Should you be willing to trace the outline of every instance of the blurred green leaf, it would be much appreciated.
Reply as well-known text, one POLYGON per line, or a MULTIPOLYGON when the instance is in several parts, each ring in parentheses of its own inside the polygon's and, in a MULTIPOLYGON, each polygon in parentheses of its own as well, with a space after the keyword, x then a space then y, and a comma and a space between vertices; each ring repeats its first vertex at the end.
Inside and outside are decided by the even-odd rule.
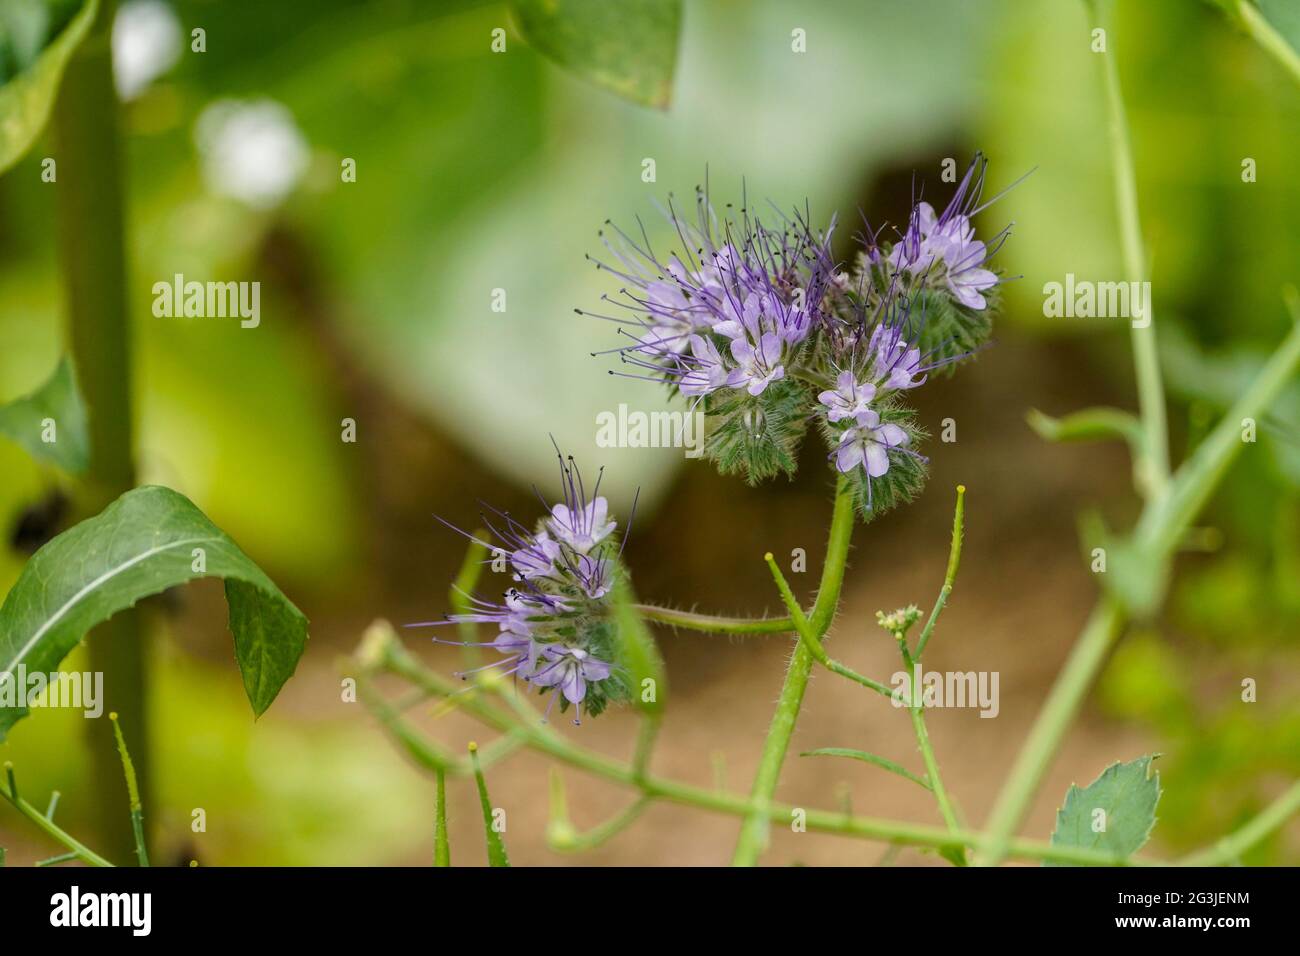
POLYGON ((602 0, 512 0, 511 7, 523 37, 538 51, 580 77, 636 103, 664 109, 670 104, 682 17, 682 0, 622 0, 618 4, 602 0))
MULTIPOLYGON (((31 673, 51 673, 90 629, 141 599, 197 577, 224 577, 236 654, 248 698, 256 715, 264 713, 294 670, 307 640, 307 620, 264 573, 185 497, 167 488, 152 486, 129 491, 99 514, 57 536, 34 554, 0 608, 0 680, 10 679, 20 664, 31 673)), ((0 710, 0 738, 28 712, 24 706, 0 710)))
POLYGON ((0 407, 0 434, 9 437, 29 451, 34 457, 48 461, 72 474, 80 474, 89 462, 89 445, 84 404, 77 388, 71 361, 65 357, 60 362, 50 379, 30 394, 0 407), (53 441, 43 440, 46 419, 53 421, 53 441))
POLYGON ((620 574, 614 590, 614 615, 617 626, 618 658, 627 669, 633 704, 640 710, 647 713, 662 713, 666 697, 665 669, 657 646, 644 621, 634 607, 635 596, 625 574, 620 574), (647 686, 652 689, 652 700, 643 699, 647 686))
MULTIPOLYGON (((1160 797, 1159 776, 1152 769, 1153 756, 1145 756, 1127 763, 1117 763, 1107 768, 1095 781, 1085 788, 1072 785, 1067 793, 1063 807, 1058 811, 1056 827, 1050 840, 1053 846, 1088 848, 1108 852, 1124 857, 1132 855, 1146 843, 1155 821, 1155 810, 1160 797)), ((1057 865, 1045 861, 1044 866, 1057 865)))
MULTIPOLYGON (((55 18, 59 12, 57 5, 7 2, 0 17, 0 60, 21 70, 0 86, 0 174, 11 167, 30 147, 44 128, 57 95, 61 78, 69 57, 87 33, 97 14, 99 0, 87 0, 78 13, 57 33, 32 62, 27 63, 28 56, 24 54, 44 17, 55 18)), ((11 72, 3 69, 0 78, 11 72)), ((47 18, 45 24, 58 23, 47 18)))

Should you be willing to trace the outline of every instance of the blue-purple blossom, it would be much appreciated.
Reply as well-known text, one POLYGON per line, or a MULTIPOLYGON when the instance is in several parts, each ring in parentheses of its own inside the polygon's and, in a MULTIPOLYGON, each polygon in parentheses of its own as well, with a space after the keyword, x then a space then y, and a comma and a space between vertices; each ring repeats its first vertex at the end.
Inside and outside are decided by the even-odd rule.
POLYGON ((858 382, 853 372, 846 370, 838 376, 836 389, 821 392, 818 397, 820 403, 828 408, 827 417, 830 422, 838 422, 846 418, 853 418, 869 408, 869 402, 875 397, 876 387, 868 382, 858 382))
POLYGON ((600 478, 589 493, 574 462, 559 456, 564 499, 550 507, 542 500, 546 515, 533 531, 509 514, 489 507, 480 517, 502 547, 478 541, 496 553, 508 553, 515 583, 498 603, 466 594, 471 610, 450 615, 444 620, 412 625, 495 624, 499 633, 489 642, 439 641, 459 645, 466 643, 492 648, 503 658, 460 675, 464 677, 483 669, 509 675, 545 690, 558 688, 563 698, 562 708, 571 704, 597 711, 610 699, 627 695, 622 684, 611 679, 615 671, 611 656, 613 648, 609 601, 627 532, 620 541, 612 537, 618 524, 610 517, 607 499, 599 494, 600 478))
POLYGON ((855 424, 844 431, 840 437, 840 442, 834 453, 838 472, 847 473, 860 466, 865 468, 868 475, 873 478, 879 478, 889 470, 889 450, 907 445, 909 440, 906 432, 898 425, 891 423, 882 423, 879 414, 868 408, 855 416, 855 424))

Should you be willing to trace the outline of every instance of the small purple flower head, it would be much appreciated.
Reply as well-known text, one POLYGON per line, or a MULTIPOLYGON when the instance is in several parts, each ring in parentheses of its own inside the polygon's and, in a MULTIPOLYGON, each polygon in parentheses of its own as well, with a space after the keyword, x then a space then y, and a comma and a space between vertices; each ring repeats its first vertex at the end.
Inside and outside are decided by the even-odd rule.
POLYGON ((740 219, 719 218, 700 188, 693 220, 679 214, 670 201, 666 215, 683 247, 660 258, 642 227, 639 240, 610 225, 611 237, 601 236, 614 263, 597 262, 598 267, 618 276, 624 283, 619 298, 602 297, 625 314, 596 316, 617 323, 633 343, 612 350, 640 371, 620 374, 666 382, 694 400, 723 388, 743 389, 756 396, 781 375, 780 367, 820 321, 819 311, 831 278, 823 272, 829 262, 829 232, 814 235, 803 215, 777 216, 777 228, 770 228, 742 206, 740 219))
POLYGON ((503 654, 502 659, 461 675, 487 670, 509 674, 545 690, 560 688, 563 708, 583 704, 589 713, 599 713, 610 699, 626 699, 628 689, 611 661, 616 648, 610 597, 621 569, 622 541, 612 537, 617 524, 610 516, 607 499, 599 495, 600 478, 589 495, 575 462, 558 453, 564 500, 551 506, 538 495, 546 515, 532 531, 506 512, 490 509, 480 517, 504 547, 477 542, 495 551, 509 553, 515 582, 498 604, 467 594, 472 610, 450 615, 445 620, 413 625, 490 624, 498 627, 497 637, 481 644, 503 654))
POLYGON ((597 659, 584 649, 556 643, 546 645, 542 650, 542 660, 529 680, 539 687, 558 688, 566 701, 580 708, 587 694, 588 683, 606 680, 611 676, 612 667, 610 663, 597 659))
POLYGON ((846 418, 854 418, 868 409, 870 401, 876 396, 876 386, 869 382, 858 382, 853 372, 846 370, 838 376, 836 389, 823 391, 818 396, 819 402, 827 408, 827 417, 830 422, 838 422, 846 418))
MULTIPOLYGON (((983 208, 979 203, 987 161, 978 155, 967 169, 952 198, 941 214, 936 215, 934 208, 926 201, 917 202, 913 208, 906 232, 890 251, 886 260, 893 269, 923 277, 924 281, 944 286, 957 302, 968 309, 983 310, 987 304, 984 292, 998 284, 998 276, 984 266, 996 250, 990 251, 982 241, 976 240, 971 217, 983 208)), ((996 246, 1000 247, 1007 234, 1006 229, 997 237, 996 246)))

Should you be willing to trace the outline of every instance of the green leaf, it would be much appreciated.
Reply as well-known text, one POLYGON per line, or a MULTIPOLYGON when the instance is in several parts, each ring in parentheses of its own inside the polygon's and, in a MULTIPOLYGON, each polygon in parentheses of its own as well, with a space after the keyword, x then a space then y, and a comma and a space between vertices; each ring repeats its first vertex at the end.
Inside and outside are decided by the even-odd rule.
POLYGON ((928 790, 933 790, 930 784, 926 779, 914 774, 895 762, 869 752, 845 748, 821 748, 817 750, 801 753, 801 756, 839 756, 858 760, 872 764, 914 782, 928 790))
MULTIPOLYGON (((70 56, 86 35, 98 12, 98 0, 87 0, 82 7, 50 41, 30 63, 25 62, 23 38, 17 23, 35 24, 37 29, 49 21, 42 18, 55 16, 57 5, 19 4, 5 9, 0 17, 0 59, 12 61, 17 70, 0 88, 0 174, 11 167, 31 146, 44 128, 56 98, 61 77, 70 56)), ((5 69, 0 76, 10 73, 5 69)))
MULTIPOLYGON (((9 680, 21 664, 28 673, 51 673, 90 629, 143 598, 195 578, 215 576, 225 579, 236 657, 250 703, 256 715, 264 713, 293 672, 307 640, 307 619, 248 557, 187 498, 165 487, 147 486, 125 494, 99 514, 58 535, 31 558, 0 609, 0 682, 9 680)), ((22 707, 0 708, 0 741, 27 710, 22 707)))
POLYGON ((513 0, 511 5, 519 31, 532 46, 553 61, 586 80, 634 102, 663 109, 670 104, 682 15, 682 0, 621 0, 617 4, 604 0, 513 0))
MULTIPOLYGON (((1153 756, 1145 756, 1127 763, 1117 763, 1107 768, 1092 784, 1081 790, 1076 784, 1069 787, 1063 807, 1058 811, 1056 827, 1051 838, 1052 846, 1087 848, 1111 853, 1125 858, 1136 852, 1146 843, 1155 821, 1156 808, 1161 794, 1158 775, 1152 768, 1153 756)), ((1058 865, 1046 861, 1044 865, 1058 865)))
POLYGON ((29 451, 34 457, 48 461, 72 474, 84 472, 89 460, 89 447, 85 409, 76 384, 71 362, 65 357, 47 382, 30 394, 0 407, 0 434, 9 437, 29 451), (53 421, 53 441, 44 440, 46 419, 53 421))
POLYGON ((494 827, 493 812, 485 780, 479 760, 477 744, 471 742, 469 748, 473 770, 478 790, 485 828, 489 866, 494 867, 509 867, 510 865, 504 843, 500 834, 494 827))

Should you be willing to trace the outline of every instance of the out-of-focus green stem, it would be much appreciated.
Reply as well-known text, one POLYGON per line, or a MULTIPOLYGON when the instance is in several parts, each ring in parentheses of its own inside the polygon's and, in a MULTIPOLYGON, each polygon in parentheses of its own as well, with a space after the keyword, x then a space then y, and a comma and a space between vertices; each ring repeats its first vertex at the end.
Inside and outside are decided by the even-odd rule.
POLYGON ((1300 56, 1287 40, 1277 32, 1255 5, 1247 0, 1236 0, 1235 11, 1240 22, 1252 38, 1266 52, 1296 81, 1300 83, 1300 56))
MULTIPOLYGON (((1142 496, 1148 500, 1157 499, 1164 493, 1170 471, 1165 400, 1158 354, 1153 309, 1148 297, 1144 327, 1129 324, 1137 379, 1140 415, 1143 432, 1142 455, 1137 463, 1142 496)), ((1110 46, 1102 56, 1110 141, 1122 254, 1127 281, 1141 283, 1146 282, 1146 264, 1141 232, 1135 172, 1115 49, 1110 46)))
MULTIPOLYGON (((801 639, 794 649, 785 680, 769 729, 751 791, 751 810, 744 821, 733 860, 735 866, 750 866, 756 863, 767 843, 770 821, 769 807, 792 736, 814 661, 810 643, 801 639)), ((836 493, 827 549, 819 590, 810 621, 810 631, 819 642, 828 630, 838 605, 854 521, 853 499, 848 480, 841 474, 837 479, 836 493)))
POLYGON ((1180 865, 1193 866, 1214 866, 1234 863, 1246 852, 1280 827, 1300 810, 1300 782, 1297 782, 1251 821, 1237 831, 1210 847, 1192 854, 1179 861, 1180 865))
MULTIPOLYGON (((127 299, 122 150, 119 115, 111 64, 111 31, 117 0, 101 0, 96 19, 83 43, 68 61, 54 115, 60 243, 66 301, 68 338, 86 408, 91 453, 89 466, 76 505, 82 518, 96 513, 135 485, 133 454, 132 371, 127 299)), ((127 609, 96 629, 89 641, 90 669, 104 674, 106 700, 126 718, 126 740, 137 761, 145 803, 149 802, 150 761, 144 696, 146 651, 140 613, 127 609)), ((124 825, 130 806, 119 788, 105 788, 96 802, 110 855, 126 858, 135 850, 133 836, 124 825)), ((108 723, 87 721, 96 778, 107 781, 117 775, 114 736, 108 723)))

